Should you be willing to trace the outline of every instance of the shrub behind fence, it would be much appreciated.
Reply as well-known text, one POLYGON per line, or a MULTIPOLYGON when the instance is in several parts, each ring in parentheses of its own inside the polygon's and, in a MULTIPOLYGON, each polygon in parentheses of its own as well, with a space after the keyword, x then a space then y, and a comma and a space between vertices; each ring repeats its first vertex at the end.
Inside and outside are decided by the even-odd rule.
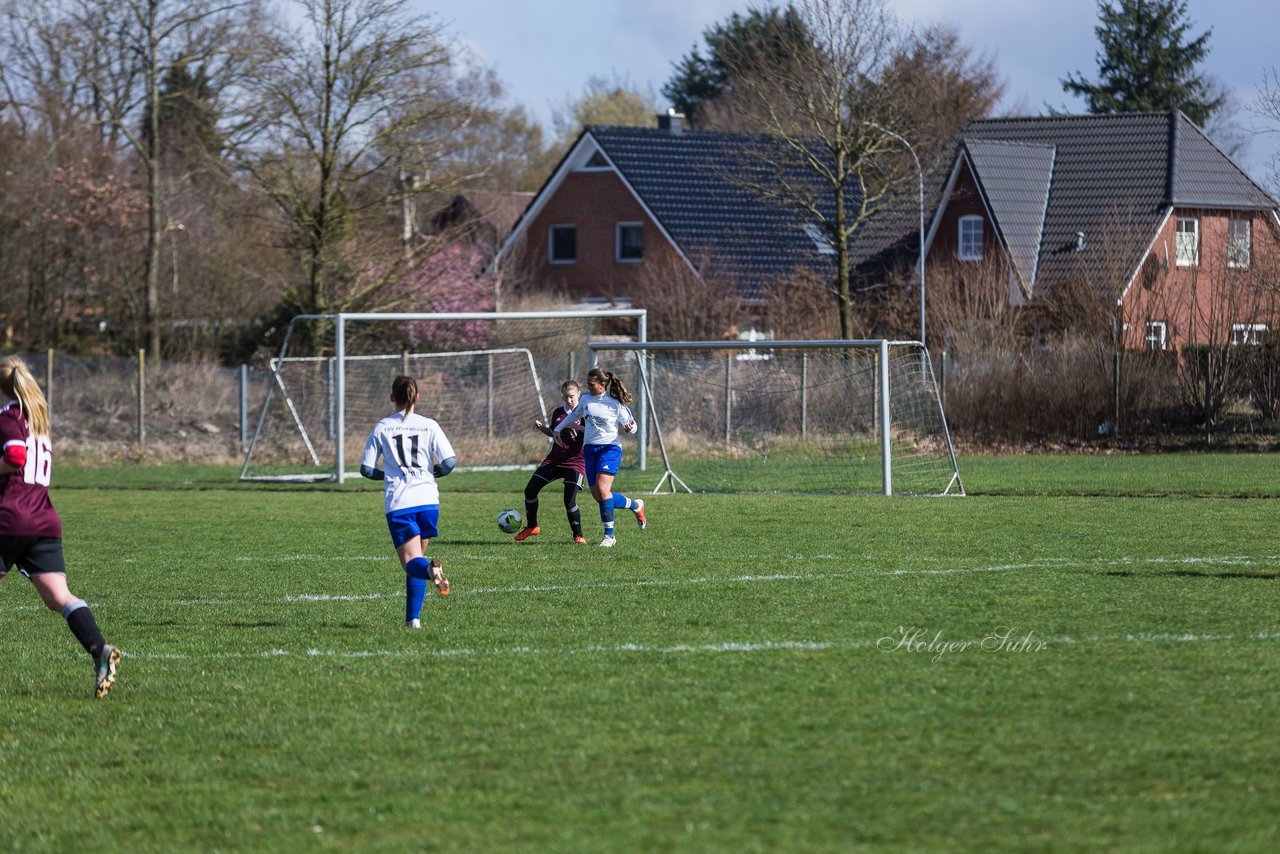
POLYGON ((165 362, 158 365, 144 358, 87 357, 48 352, 22 355, 49 398, 52 428, 59 457, 84 462, 107 462, 120 459, 189 460, 216 462, 238 461, 242 455, 242 426, 252 421, 265 396, 269 373, 247 368, 225 368, 214 364, 165 362))

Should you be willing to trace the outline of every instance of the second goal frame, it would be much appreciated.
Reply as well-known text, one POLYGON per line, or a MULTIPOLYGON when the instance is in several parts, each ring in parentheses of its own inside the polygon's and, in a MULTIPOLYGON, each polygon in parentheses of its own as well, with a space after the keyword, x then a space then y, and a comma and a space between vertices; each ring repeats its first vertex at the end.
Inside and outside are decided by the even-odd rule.
MULTIPOLYGON (((878 492, 886 496, 895 494, 894 454, 908 448, 906 492, 917 494, 964 494, 952 443, 927 350, 919 341, 880 339, 799 339, 795 340, 627 342, 594 342, 588 346, 595 361, 604 352, 634 352, 638 377, 639 414, 652 420, 653 439, 658 445, 664 467, 662 478, 652 491, 694 491, 673 470, 668 444, 659 414, 651 370, 658 361, 658 354, 680 351, 689 354, 714 351, 734 353, 733 359, 726 355, 725 370, 724 426, 721 440, 726 451, 715 454, 725 460, 744 451, 737 439, 731 444, 730 370, 733 364, 764 364, 774 357, 774 351, 861 351, 862 369, 849 375, 835 362, 836 370, 846 376, 862 375, 865 391, 859 410, 865 420, 862 427, 851 428, 870 441, 873 432, 878 452, 869 447, 873 458, 879 456, 879 484, 866 483, 866 475, 876 476, 860 464, 857 487, 830 487, 830 491, 878 492), (914 490, 916 469, 923 461, 934 474, 928 485, 914 490), (895 410, 895 393, 904 396, 895 410), (895 411, 901 420, 907 407, 905 420, 893 421, 895 411), (912 448, 912 437, 923 441, 912 448), (896 370, 891 380, 891 363, 896 370)), ((807 394, 802 367, 800 386, 791 388, 798 393, 803 413, 807 394)), ((793 438, 769 426, 768 430, 780 447, 793 438)), ((759 491, 738 483, 722 488, 710 487, 708 491, 759 491)), ((640 436, 642 458, 648 436, 643 424, 640 436)), ((678 359, 667 359, 664 366, 691 364, 678 359)), ((707 463, 706 456, 695 458, 692 468, 707 463)), ((804 354, 792 354, 791 360, 804 363, 804 354)), ((804 420, 794 437, 805 436, 804 420)), ((680 409, 676 420, 685 423, 685 410, 680 409)), ((820 449, 818 461, 810 458, 810 464, 822 464, 820 449)), ((781 364, 777 370, 785 374, 786 366, 781 364)), ((783 485, 779 491, 795 491, 783 485)), ((682 431, 677 427, 677 445, 682 431)), ((847 428, 840 428, 848 438, 847 428)), ((810 429, 810 443, 815 437, 810 429)))

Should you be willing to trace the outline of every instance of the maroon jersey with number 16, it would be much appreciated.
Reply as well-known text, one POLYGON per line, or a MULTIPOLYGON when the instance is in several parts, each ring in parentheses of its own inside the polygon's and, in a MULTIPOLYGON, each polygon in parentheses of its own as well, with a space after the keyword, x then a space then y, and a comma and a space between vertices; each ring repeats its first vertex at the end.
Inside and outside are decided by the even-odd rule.
POLYGON ((51 471, 51 447, 48 437, 32 437, 25 418, 17 402, 12 401, 0 410, 0 448, 6 449, 15 444, 26 446, 26 462, 20 470, 7 474, 0 474, 0 535, 61 538, 62 530, 59 517, 48 495, 51 471))

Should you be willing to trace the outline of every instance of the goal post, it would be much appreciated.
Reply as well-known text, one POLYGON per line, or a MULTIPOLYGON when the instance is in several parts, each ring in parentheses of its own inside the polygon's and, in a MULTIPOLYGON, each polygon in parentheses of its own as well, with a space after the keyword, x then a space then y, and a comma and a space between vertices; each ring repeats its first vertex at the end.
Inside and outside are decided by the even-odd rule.
POLYGON ((650 440, 661 456, 664 470, 652 491, 865 493, 872 494, 964 495, 964 490, 931 361, 921 342, 874 339, 851 340, 603 342, 590 345, 596 359, 608 358, 636 386, 637 406, 648 411, 650 440))
POLYGON ((400 373, 416 377, 422 399, 416 411, 439 422, 458 453, 459 469, 531 468, 546 454, 546 439, 529 426, 535 417, 547 418, 547 396, 556 399, 560 382, 586 370, 590 359, 589 343, 605 340, 645 341, 647 312, 639 309, 602 309, 582 311, 508 312, 399 312, 299 315, 290 320, 277 355, 269 361, 270 381, 241 469, 240 480, 293 482, 342 481, 354 475, 364 438, 375 423, 393 410, 388 397, 392 378, 400 373))

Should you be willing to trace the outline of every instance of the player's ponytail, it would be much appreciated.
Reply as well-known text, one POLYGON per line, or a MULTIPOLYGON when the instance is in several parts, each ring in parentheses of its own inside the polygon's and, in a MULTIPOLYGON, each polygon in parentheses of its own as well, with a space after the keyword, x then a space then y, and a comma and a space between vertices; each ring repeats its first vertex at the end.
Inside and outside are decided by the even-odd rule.
POLYGON ((587 377, 596 381, 605 386, 606 392, 625 405, 629 405, 634 400, 634 396, 628 392, 620 377, 613 372, 604 370, 597 367, 590 370, 587 377))
POLYGON ((620 377, 612 372, 606 372, 609 379, 608 386, 609 393, 625 405, 630 405, 634 400, 634 396, 627 390, 620 377))
POLYGON ((411 408, 418 400, 418 387, 415 379, 409 376, 399 375, 393 379, 391 394, 391 399, 399 411, 405 411, 411 408))
POLYGON ((46 398, 25 362, 19 356, 10 356, 0 362, 0 390, 9 397, 17 400, 27 422, 31 435, 49 438, 51 434, 49 412, 46 398))

